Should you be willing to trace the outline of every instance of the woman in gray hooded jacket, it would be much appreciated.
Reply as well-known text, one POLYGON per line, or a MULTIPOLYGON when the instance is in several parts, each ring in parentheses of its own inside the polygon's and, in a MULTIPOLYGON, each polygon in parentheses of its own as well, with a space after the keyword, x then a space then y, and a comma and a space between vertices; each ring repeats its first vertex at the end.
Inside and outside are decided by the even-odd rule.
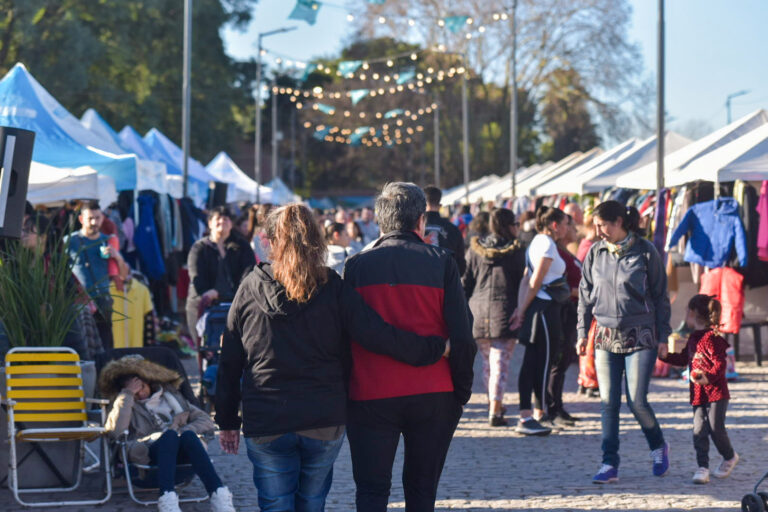
POLYGON ((584 356, 587 345, 587 335, 594 318, 595 324, 595 363, 601 399, 602 441, 603 458, 601 467, 593 479, 593 483, 602 484, 617 481, 619 460, 619 412, 621 404, 622 381, 626 382, 627 403, 641 427, 650 448, 654 475, 663 476, 669 469, 669 449, 653 411, 647 401, 647 394, 660 340, 666 340, 670 332, 670 308, 664 264, 654 245, 639 234, 637 210, 614 201, 605 201, 594 210, 594 221, 600 240, 593 245, 585 258, 579 292, 578 321, 578 353, 584 356))

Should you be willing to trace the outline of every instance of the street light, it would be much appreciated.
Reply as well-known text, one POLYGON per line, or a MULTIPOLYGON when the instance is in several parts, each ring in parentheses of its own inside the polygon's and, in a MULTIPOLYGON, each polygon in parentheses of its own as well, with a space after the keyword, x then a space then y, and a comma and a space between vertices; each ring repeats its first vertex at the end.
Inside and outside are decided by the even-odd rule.
POLYGON ((258 34, 257 72, 256 77, 256 87, 257 91, 256 102, 255 133, 255 174, 257 182, 256 197, 256 202, 260 204, 260 189, 262 184, 261 161, 260 163, 261 153, 261 85, 262 63, 261 59, 262 55, 262 39, 269 36, 296 30, 296 26, 284 27, 270 31, 258 34))
POLYGON ((517 148, 517 78, 516 74, 517 64, 516 60, 517 42, 517 22, 516 18, 517 0, 514 0, 512 10, 512 33, 513 37, 511 63, 512 87, 511 93, 510 120, 510 163, 511 185, 511 194, 513 200, 516 195, 517 148))
POLYGON ((192 34, 192 0, 185 0, 184 4, 183 47, 183 80, 182 127, 183 177, 182 186, 182 196, 187 197, 188 181, 188 168, 190 149, 191 102, 191 56, 192 34))
POLYGON ((748 94, 751 91, 747 90, 743 90, 728 95, 726 100, 727 116, 727 124, 731 124, 732 120, 731 111, 731 99, 748 94))

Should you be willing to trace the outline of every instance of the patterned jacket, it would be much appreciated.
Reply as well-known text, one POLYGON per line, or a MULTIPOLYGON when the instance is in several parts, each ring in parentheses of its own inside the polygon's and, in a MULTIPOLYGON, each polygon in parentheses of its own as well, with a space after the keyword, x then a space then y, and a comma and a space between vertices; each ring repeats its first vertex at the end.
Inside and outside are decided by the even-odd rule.
POLYGON ((705 385, 701 385, 690 382, 690 401, 693 406, 705 405, 712 402, 730 398, 726 377, 726 351, 730 344, 722 337, 710 329, 706 330, 695 331, 691 334, 683 351, 679 353, 670 353, 662 360, 674 366, 687 366, 689 371, 698 370, 703 372, 709 383, 705 385))

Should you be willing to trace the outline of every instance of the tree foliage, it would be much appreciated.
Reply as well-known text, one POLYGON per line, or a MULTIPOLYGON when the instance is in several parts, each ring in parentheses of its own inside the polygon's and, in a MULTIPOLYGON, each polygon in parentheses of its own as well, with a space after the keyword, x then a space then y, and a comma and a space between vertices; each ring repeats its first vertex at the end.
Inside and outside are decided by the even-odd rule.
MULTIPOLYGON (((0 73, 5 73, 17 62, 23 62, 42 84, 73 114, 79 115, 89 107, 95 108, 116 130, 129 123, 142 133, 155 126, 173 139, 180 141, 181 125, 183 30, 183 1, 177 0, 0 0, 0 73)), ((219 149, 229 149, 247 127, 248 112, 253 113, 251 96, 252 82, 245 72, 253 72, 252 65, 235 63, 225 54, 220 32, 225 23, 242 28, 250 19, 250 10, 257 0, 198 0, 193 3, 192 86, 191 149, 194 157, 207 162, 219 149)))

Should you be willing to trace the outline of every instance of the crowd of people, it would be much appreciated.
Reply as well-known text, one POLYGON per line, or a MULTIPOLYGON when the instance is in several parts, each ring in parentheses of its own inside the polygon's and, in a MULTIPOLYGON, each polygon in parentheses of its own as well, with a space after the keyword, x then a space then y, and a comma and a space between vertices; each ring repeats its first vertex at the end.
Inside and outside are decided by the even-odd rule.
MULTIPOLYGON (((198 436, 220 429, 220 444, 226 453, 237 454, 242 430, 262 511, 323 511, 344 436, 349 440, 358 511, 383 511, 387 508, 395 454, 401 435, 404 441, 403 484, 407 510, 432 511, 449 446, 472 390, 474 355, 481 354, 490 428, 506 428, 511 404, 505 402, 512 353, 518 343, 525 352, 518 370, 516 433, 540 437, 580 421, 566 410, 562 395, 567 372, 579 361, 580 390, 600 393, 603 460, 592 481, 602 485, 619 479, 619 413, 622 389, 651 451, 652 475, 663 476, 670 470, 669 446, 646 396, 656 359, 690 368, 697 466, 693 482, 709 481, 709 437, 724 460, 712 475, 726 478, 739 460, 724 427, 729 396, 725 376, 725 339, 719 334, 720 302, 701 294, 690 300, 686 321, 692 333, 682 353, 668 352, 671 313, 665 263, 653 243, 646 239, 637 209, 609 199, 585 214, 578 203, 538 207, 516 216, 512 209, 491 205, 461 206, 451 215, 441 216, 440 189, 399 182, 385 185, 372 209, 321 211, 302 206, 241 205, 237 217, 225 206, 208 210, 206 234, 191 245, 186 263, 190 286, 185 308, 187 325, 194 340, 199 318, 214 304, 231 303, 218 363, 215 421, 178 393, 179 374, 135 357, 109 363, 100 376, 100 392, 112 401, 107 427, 117 436, 127 429, 132 460, 160 467, 160 511, 180 511, 174 484, 175 462, 188 461, 206 486, 214 511, 234 511, 231 493, 217 475, 198 436)), ((103 234, 106 216, 96 203, 84 203, 77 212, 80 228, 65 239, 74 277, 92 303, 88 310, 104 349, 114 347, 109 282, 125 279, 132 269, 112 236, 103 234)), ((29 212, 22 242, 29 247, 39 245, 46 221, 29 212)))

